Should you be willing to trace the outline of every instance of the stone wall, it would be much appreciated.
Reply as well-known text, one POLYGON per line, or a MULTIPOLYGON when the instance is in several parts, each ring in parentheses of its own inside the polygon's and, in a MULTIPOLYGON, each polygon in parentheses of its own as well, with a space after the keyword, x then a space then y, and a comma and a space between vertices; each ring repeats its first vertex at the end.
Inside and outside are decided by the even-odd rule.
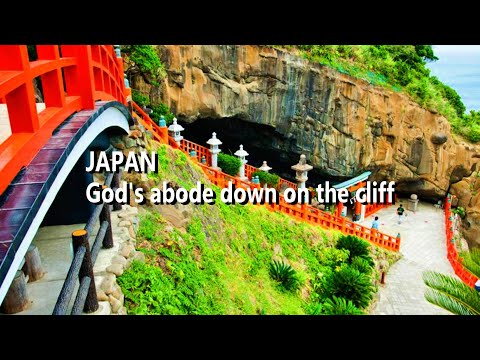
MULTIPOLYGON (((145 261, 145 257, 143 253, 135 250, 136 240, 136 233, 138 226, 138 206, 133 200, 130 204, 122 205, 122 210, 115 212, 111 211, 111 218, 114 246, 110 249, 101 249, 98 255, 94 268, 94 273, 98 299, 100 306, 98 311, 94 313, 104 315, 111 314, 126 315, 127 311, 124 305, 124 295, 116 280, 131 264, 133 260, 145 261)), ((133 151, 137 153, 145 150, 148 135, 143 127, 139 124, 130 127, 130 135, 118 136, 112 136, 111 141, 112 145, 126 154, 133 151)), ((122 181, 130 174, 122 174, 122 181)))

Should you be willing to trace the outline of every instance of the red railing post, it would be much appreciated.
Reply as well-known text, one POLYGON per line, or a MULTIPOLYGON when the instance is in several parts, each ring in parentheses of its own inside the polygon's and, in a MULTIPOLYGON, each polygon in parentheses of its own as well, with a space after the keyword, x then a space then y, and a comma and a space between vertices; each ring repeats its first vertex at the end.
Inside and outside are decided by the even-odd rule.
POLYGON ((91 46, 87 45, 61 45, 62 57, 75 57, 77 62, 76 66, 64 68, 66 88, 68 96, 75 95, 80 96, 82 104, 85 109, 93 109, 95 105, 95 100, 94 96, 95 88, 92 59, 91 46))
POLYGON ((0 70, 13 71, 19 71, 24 72, 26 80, 22 85, 5 95, 9 116, 10 125, 12 133, 29 133, 34 132, 39 129, 39 121, 36 106, 35 96, 33 84, 30 72, 30 66, 27 48, 25 45, 0 45, 0 70))
MULTIPOLYGON (((46 107, 63 107, 65 104, 65 93, 63 81, 62 71, 59 67, 51 71, 41 75, 42 86, 45 104, 46 107)), ((60 57, 58 45, 38 45, 37 48, 38 60, 59 60, 60 57)))

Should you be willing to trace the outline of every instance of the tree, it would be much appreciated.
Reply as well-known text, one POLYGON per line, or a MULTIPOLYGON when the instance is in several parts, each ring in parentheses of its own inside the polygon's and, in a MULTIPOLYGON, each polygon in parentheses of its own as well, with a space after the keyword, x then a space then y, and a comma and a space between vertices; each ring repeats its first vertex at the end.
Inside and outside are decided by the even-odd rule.
MULTIPOLYGON (((480 315, 480 295, 476 290, 471 288, 455 277, 431 271, 426 271, 423 275, 423 279, 428 288, 425 293, 425 298, 431 303, 458 315, 480 315)), ((473 249, 471 252, 462 254, 463 262, 464 267, 477 277, 480 277, 480 249, 473 249)))

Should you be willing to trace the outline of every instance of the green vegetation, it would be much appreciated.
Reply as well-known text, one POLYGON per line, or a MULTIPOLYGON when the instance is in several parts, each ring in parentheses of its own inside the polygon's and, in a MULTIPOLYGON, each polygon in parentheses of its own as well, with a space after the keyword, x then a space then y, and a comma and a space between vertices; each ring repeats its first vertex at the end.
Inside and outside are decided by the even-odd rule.
MULTIPOLYGON (((299 314, 314 313, 316 308, 321 307, 321 313, 358 313, 366 311, 362 308, 370 297, 370 288, 363 283, 355 258, 349 266, 349 250, 335 248, 339 233, 296 221, 285 215, 269 211, 262 206, 246 205, 228 205, 218 200, 215 205, 190 206, 192 213, 185 229, 171 228, 154 206, 148 207, 141 217, 137 234, 137 249, 145 253, 146 264, 136 262, 117 279, 124 293, 126 306, 130 314, 299 314), (352 291, 336 291, 340 280, 327 280, 346 267, 356 276, 352 291), (334 299, 342 295, 346 301, 334 299), (368 294, 358 294, 364 290, 368 294)), ((149 174, 148 178, 156 183, 162 181, 172 181, 189 189, 198 180, 205 181, 201 169, 180 152, 162 144, 156 150, 159 155, 159 174, 149 174)), ((394 254, 372 247, 370 255, 375 259, 393 259, 394 254)), ((365 275, 371 283, 378 280, 378 273, 367 266, 371 275, 365 275)), ((219 200, 220 189, 209 184, 215 191, 219 200)), ((351 289, 350 284, 344 284, 346 289, 351 289)))
MULTIPOLYGON (((428 288, 425 293, 425 298, 433 304, 443 308, 454 314, 461 315, 480 315, 480 298, 479 293, 475 289, 471 288, 455 277, 431 271, 426 271, 423 275, 423 279, 428 288)), ((480 277, 480 249, 475 248, 468 252, 462 252, 460 255, 464 267, 479 279, 480 277)))
POLYGON ((241 162, 239 158, 235 156, 222 153, 218 153, 218 165, 222 170, 225 173, 236 177, 239 172, 241 164, 241 162))
POLYGON ((324 315, 361 315, 365 313, 355 306, 351 300, 346 300, 345 298, 333 296, 333 297, 326 300, 323 304, 319 304, 315 309, 312 314, 317 315, 323 314, 324 315))
POLYGON ((461 134, 469 140, 473 142, 480 142, 480 111, 471 110, 469 114, 465 114, 461 119, 460 117, 454 125, 454 128, 461 134))
POLYGON ((132 100, 140 106, 143 107, 148 107, 152 109, 152 113, 148 116, 158 125, 161 116, 163 115, 166 121, 166 126, 170 125, 173 121, 174 115, 170 110, 166 104, 160 103, 159 105, 155 105, 151 104, 149 97, 142 94, 137 90, 132 89, 132 100))
POLYGON ((282 47, 290 50, 297 49, 307 59, 335 69, 340 72, 348 75, 366 80, 373 85, 385 87, 397 92, 403 91, 410 95, 414 101, 427 109, 437 111, 445 116, 451 122, 453 130, 471 142, 480 142, 480 123, 478 111, 465 115, 465 107, 460 97, 456 91, 442 82, 436 77, 430 75, 430 71, 426 66, 427 62, 439 60, 430 45, 287 45, 282 47))
POLYGON ((127 67, 126 73, 139 72, 148 76, 147 80, 153 84, 158 86, 158 80, 166 76, 166 71, 154 47, 150 45, 123 45, 120 50, 128 56, 127 67))
POLYGON ((267 184, 268 187, 275 188, 279 183, 280 177, 277 175, 273 173, 268 173, 264 171, 257 171, 252 174, 252 178, 254 176, 258 176, 260 181, 261 186, 262 185, 267 184))
POLYGON ((284 288, 288 291, 291 290, 295 290, 299 289, 302 285, 301 281, 298 276, 296 271, 288 264, 275 260, 270 264, 270 274, 273 280, 277 281, 284 288))
POLYGON ((457 208, 452 208, 452 213, 457 214, 463 219, 464 217, 465 219, 466 213, 465 208, 461 207, 455 207, 457 208))
POLYGON ((373 297, 375 290, 373 283, 378 276, 373 267, 374 263, 370 250, 371 246, 366 242, 352 235, 341 235, 333 249, 329 249, 318 257, 320 263, 322 267, 314 283, 314 288, 316 292, 315 297, 318 302, 317 306, 313 309, 312 314, 332 314, 336 312, 340 313, 356 313, 361 312, 368 307, 373 297))
POLYGON ((371 247, 369 243, 355 236, 351 235, 343 235, 339 240, 336 246, 339 249, 344 249, 349 251, 348 263, 352 264, 353 260, 359 258, 364 260, 368 265, 373 266, 373 260, 370 255, 370 247, 371 247))

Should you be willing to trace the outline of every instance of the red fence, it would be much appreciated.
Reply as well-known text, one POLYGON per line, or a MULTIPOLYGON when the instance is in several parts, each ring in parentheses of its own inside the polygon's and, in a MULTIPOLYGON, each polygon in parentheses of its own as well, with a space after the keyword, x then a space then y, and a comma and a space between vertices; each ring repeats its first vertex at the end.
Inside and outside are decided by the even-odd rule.
POLYGON ((189 154, 192 149, 196 152, 196 157, 198 161, 200 161, 204 155, 206 160, 206 164, 211 164, 211 153, 208 148, 187 140, 182 138, 181 142, 180 147, 185 153, 189 154))
POLYGON ((453 222, 453 218, 451 210, 451 196, 448 194, 445 203, 445 218, 446 230, 447 252, 447 257, 456 275, 466 284, 471 287, 473 287, 478 278, 467 270, 464 267, 455 246, 453 239, 454 235, 453 222))
POLYGON ((54 129, 74 112, 85 109, 93 109, 96 100, 116 100, 125 104, 123 62, 121 58, 117 58, 113 46, 95 45, 36 45, 37 59, 30 62, 26 45, 0 45, 0 102, 7 105, 11 134, 0 146, 0 194, 4 191, 19 171, 30 162, 43 145, 49 140, 54 129), (46 109, 37 114, 35 92, 33 82, 36 77, 40 79, 46 109))

